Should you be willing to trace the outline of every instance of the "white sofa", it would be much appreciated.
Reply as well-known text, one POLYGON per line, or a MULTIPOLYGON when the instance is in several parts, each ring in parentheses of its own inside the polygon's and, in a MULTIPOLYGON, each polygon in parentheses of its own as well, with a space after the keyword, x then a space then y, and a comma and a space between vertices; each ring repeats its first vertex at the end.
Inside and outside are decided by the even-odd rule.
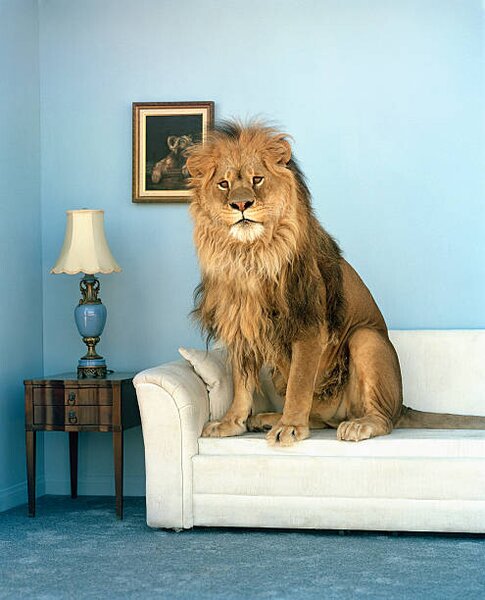
MULTIPOLYGON (((459 430, 396 430, 389 435, 357 443, 336 441, 335 430, 312 431, 311 438, 289 448, 269 447, 262 434, 251 433, 231 438, 200 438, 201 431, 211 412, 208 388, 188 362, 181 360, 140 372, 135 379, 145 444, 147 524, 152 527, 181 529, 196 526, 215 526, 457 532, 485 532, 485 431, 459 430)), ((390 335, 399 355, 403 374, 405 405, 429 411, 485 415, 485 330, 464 331, 393 331, 390 335)))

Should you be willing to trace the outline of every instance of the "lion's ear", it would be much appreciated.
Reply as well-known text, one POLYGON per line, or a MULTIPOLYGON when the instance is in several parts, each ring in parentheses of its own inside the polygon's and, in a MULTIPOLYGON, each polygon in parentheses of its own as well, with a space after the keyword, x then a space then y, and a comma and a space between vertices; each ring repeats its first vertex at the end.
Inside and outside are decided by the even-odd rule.
POLYGON ((170 150, 172 150, 176 147, 177 143, 177 137, 172 135, 167 138, 167 144, 170 150))
POLYGON ((203 154, 193 153, 189 153, 186 163, 186 166, 191 176, 195 178, 198 177, 212 176, 215 170, 215 163, 212 157, 203 154))
POLYGON ((267 148, 267 152, 271 161, 276 164, 285 165, 291 160, 292 151, 291 146, 287 139, 287 136, 283 134, 273 137, 267 148))

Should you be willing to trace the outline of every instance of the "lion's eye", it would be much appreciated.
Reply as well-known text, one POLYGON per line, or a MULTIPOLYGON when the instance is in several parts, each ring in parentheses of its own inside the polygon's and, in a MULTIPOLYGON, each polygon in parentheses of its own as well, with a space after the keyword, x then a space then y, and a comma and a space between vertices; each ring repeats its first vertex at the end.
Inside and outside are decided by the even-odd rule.
POLYGON ((221 181, 217 184, 220 189, 227 190, 229 187, 229 182, 226 180, 222 180, 224 181, 221 181))
POLYGON ((264 177, 262 176, 254 176, 252 182, 253 180, 253 185, 259 185, 263 183, 264 177))

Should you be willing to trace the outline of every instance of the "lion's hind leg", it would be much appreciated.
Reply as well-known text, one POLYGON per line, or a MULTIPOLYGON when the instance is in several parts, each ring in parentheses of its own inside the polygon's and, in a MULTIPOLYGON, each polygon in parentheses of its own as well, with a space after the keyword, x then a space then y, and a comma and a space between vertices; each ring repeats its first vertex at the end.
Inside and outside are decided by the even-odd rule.
POLYGON ((351 337, 349 341, 350 361, 350 378, 346 392, 347 396, 347 420, 341 422, 337 429, 337 439, 347 441, 359 441, 378 436, 389 434, 393 428, 393 424, 400 414, 402 401, 401 377, 397 356, 391 343, 383 334, 371 329, 363 328, 357 330, 351 337))

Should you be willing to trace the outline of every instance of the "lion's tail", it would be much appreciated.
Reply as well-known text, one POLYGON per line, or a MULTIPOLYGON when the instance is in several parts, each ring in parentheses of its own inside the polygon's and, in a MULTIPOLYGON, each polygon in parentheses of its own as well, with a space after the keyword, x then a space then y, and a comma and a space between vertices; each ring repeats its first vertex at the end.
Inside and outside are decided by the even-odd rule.
POLYGON ((401 414, 394 428, 411 428, 434 429, 466 429, 485 430, 485 416, 466 416, 441 413, 435 413, 419 411, 403 406, 401 414))

